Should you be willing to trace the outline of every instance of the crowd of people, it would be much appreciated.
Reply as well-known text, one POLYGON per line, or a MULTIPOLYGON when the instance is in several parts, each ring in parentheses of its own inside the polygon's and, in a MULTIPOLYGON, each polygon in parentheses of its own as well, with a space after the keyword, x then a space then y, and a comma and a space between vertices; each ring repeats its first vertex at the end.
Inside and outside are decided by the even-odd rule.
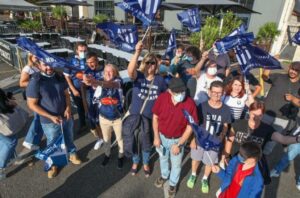
MULTIPOLYGON (((198 47, 177 45, 175 58, 165 61, 162 56, 151 53, 146 54, 139 63, 139 58, 143 50, 143 43, 139 41, 127 69, 132 85, 131 90, 126 90, 117 66, 109 63, 103 65, 99 64, 97 54, 89 52, 86 43, 77 43, 75 51, 76 55, 70 61, 82 71, 67 69, 57 71, 31 54, 28 55, 28 65, 23 68, 20 80, 20 87, 24 88, 23 96, 34 116, 23 143, 24 148, 18 156, 22 156, 31 151, 38 150, 44 135, 48 146, 62 133, 63 134, 70 162, 77 165, 82 163, 73 140, 74 132, 74 122, 71 110, 74 102, 78 115, 78 134, 89 129, 96 139, 94 150, 103 149, 105 155, 100 165, 107 166, 111 157, 112 133, 114 133, 118 147, 117 169, 122 169, 125 156, 132 159, 131 175, 135 176, 138 171, 138 166, 142 162, 143 171, 146 178, 150 176, 152 171, 149 165, 151 151, 154 146, 159 156, 160 177, 155 180, 154 186, 162 189, 167 181, 169 198, 175 196, 180 178, 184 152, 190 152, 191 162, 191 172, 186 184, 187 188, 194 188, 197 181, 199 165, 203 163, 204 173, 201 180, 201 191, 205 194, 210 192, 209 178, 212 172, 220 178, 221 184, 216 196, 220 198, 244 197, 261 197, 264 186, 271 182, 271 177, 277 177, 300 152, 299 112, 300 102, 300 62, 293 62, 289 65, 287 73, 275 73, 264 69, 263 80, 272 86, 263 100, 258 98, 261 88, 259 81, 251 73, 243 74, 238 67, 231 66, 229 54, 217 55, 213 50, 201 52, 198 47), (222 146, 217 150, 209 150, 198 139, 183 111, 188 112, 196 123, 212 136, 220 141, 222 146), (271 155, 276 142, 288 146, 288 150, 270 172, 266 156, 271 155), (130 101, 129 107, 125 110, 125 104, 130 101)), ((16 134, 5 136, 0 132, 0 179, 5 178, 5 169, 14 152, 17 142, 16 134)), ((0 95, 0 115, 7 115, 13 112, 17 104, 1 90, 0 95)), ((48 169, 48 178, 56 177, 59 166, 54 165, 48 169)), ((296 182, 296 186, 300 191, 300 176, 296 182)))

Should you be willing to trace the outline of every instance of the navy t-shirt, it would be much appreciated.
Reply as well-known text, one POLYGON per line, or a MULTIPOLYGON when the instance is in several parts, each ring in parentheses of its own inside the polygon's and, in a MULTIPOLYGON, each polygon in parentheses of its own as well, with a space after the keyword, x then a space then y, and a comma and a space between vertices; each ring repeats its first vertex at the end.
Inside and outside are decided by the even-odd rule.
MULTIPOLYGON (((140 111, 143 105, 144 101, 148 95, 150 84, 151 86, 151 81, 149 81, 145 78, 144 74, 139 71, 137 71, 137 77, 134 81, 133 83, 132 98, 132 102, 129 110, 131 115, 132 114, 140 114, 140 111)), ((148 100, 146 103, 144 110, 142 114, 148 118, 152 119, 152 108, 156 99, 157 99, 160 93, 164 92, 167 88, 167 86, 163 78, 159 75, 155 75, 154 81, 152 86, 148 100)))
MULTIPOLYGON (((81 88, 82 79, 79 79, 77 75, 78 73, 82 73, 83 72, 74 70, 67 68, 64 70, 64 74, 71 77, 73 84, 77 90, 80 90, 81 88)), ((78 57, 77 56, 73 56, 75 57, 71 58, 70 62, 78 68, 84 71, 88 68, 86 64, 86 59, 78 59, 78 57)))
MULTIPOLYGON (((102 93, 99 99, 100 103, 99 104, 99 114, 105 118, 110 120, 114 120, 121 117, 123 112, 123 93, 121 88, 106 88, 102 88, 102 93)), ((120 87, 122 86, 122 80, 121 78, 117 78, 113 80, 115 81, 113 82, 118 82, 120 83, 120 87)), ((102 80, 104 79, 99 79, 102 80)))
MULTIPOLYGON (((40 106, 46 111, 52 115, 59 116, 64 116, 64 112, 66 108, 66 100, 64 92, 68 87, 68 85, 63 77, 56 74, 54 76, 50 77, 45 76, 39 73, 35 73, 32 77, 28 85, 26 90, 26 94, 28 98, 34 98, 39 99, 39 106, 40 106)), ((51 123, 52 121, 46 117, 40 116, 40 119, 41 123, 51 123)))
MULTIPOLYGON (((102 80, 103 78, 103 68, 98 69, 94 70, 93 70, 89 68, 87 68, 84 73, 84 74, 89 75, 91 75, 94 79, 98 80, 102 80)), ((89 97, 90 101, 93 97, 95 90, 92 86, 88 86, 87 89, 89 92, 90 99, 89 97)))

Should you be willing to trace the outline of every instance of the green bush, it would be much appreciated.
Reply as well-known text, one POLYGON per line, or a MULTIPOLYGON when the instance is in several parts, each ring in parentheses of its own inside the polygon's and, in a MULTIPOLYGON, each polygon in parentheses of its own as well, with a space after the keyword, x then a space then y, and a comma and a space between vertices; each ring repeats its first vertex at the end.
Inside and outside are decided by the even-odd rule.
POLYGON ((201 34, 202 34, 203 44, 204 44, 203 49, 206 50, 210 49, 215 40, 219 38, 222 38, 227 35, 242 24, 242 21, 231 12, 226 12, 223 17, 223 25, 221 34, 219 36, 219 29, 221 21, 221 20, 214 16, 207 17, 205 20, 205 24, 201 29, 201 31, 196 33, 192 33, 189 40, 192 45, 194 45, 199 46, 201 34))
POLYGON ((279 32, 281 31, 277 30, 277 24, 273 22, 269 22, 260 27, 257 35, 257 39, 259 42, 263 41, 268 42, 272 42, 276 36, 277 36, 281 33, 279 32))
POLYGON ((65 7, 61 6, 56 6, 52 8, 52 15, 55 19, 62 20, 60 19, 67 15, 67 13, 65 7))
POLYGON ((26 20, 22 22, 21 21, 20 26, 21 28, 28 31, 33 31, 37 32, 41 30, 42 29, 42 25, 41 25, 40 21, 32 20, 26 20))

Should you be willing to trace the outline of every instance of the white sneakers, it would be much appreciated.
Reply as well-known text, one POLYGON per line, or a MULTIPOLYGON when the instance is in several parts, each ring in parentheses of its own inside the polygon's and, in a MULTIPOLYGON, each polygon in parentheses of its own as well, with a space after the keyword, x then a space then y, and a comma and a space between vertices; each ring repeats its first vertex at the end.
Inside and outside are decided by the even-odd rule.
POLYGON ((104 139, 98 139, 94 146, 94 150, 98 150, 100 148, 104 141, 102 140, 104 139))
POLYGON ((297 188, 300 192, 300 184, 299 184, 295 186, 297 187, 297 188))
POLYGON ((281 175, 274 169, 272 169, 270 173, 270 177, 278 177, 281 175))

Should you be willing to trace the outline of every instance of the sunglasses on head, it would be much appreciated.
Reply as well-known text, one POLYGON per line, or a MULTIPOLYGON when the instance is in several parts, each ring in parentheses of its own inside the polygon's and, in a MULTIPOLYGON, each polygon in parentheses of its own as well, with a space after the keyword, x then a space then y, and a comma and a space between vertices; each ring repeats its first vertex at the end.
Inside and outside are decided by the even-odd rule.
POLYGON ((144 63, 147 65, 151 64, 149 65, 155 65, 157 63, 154 61, 148 61, 144 63))

